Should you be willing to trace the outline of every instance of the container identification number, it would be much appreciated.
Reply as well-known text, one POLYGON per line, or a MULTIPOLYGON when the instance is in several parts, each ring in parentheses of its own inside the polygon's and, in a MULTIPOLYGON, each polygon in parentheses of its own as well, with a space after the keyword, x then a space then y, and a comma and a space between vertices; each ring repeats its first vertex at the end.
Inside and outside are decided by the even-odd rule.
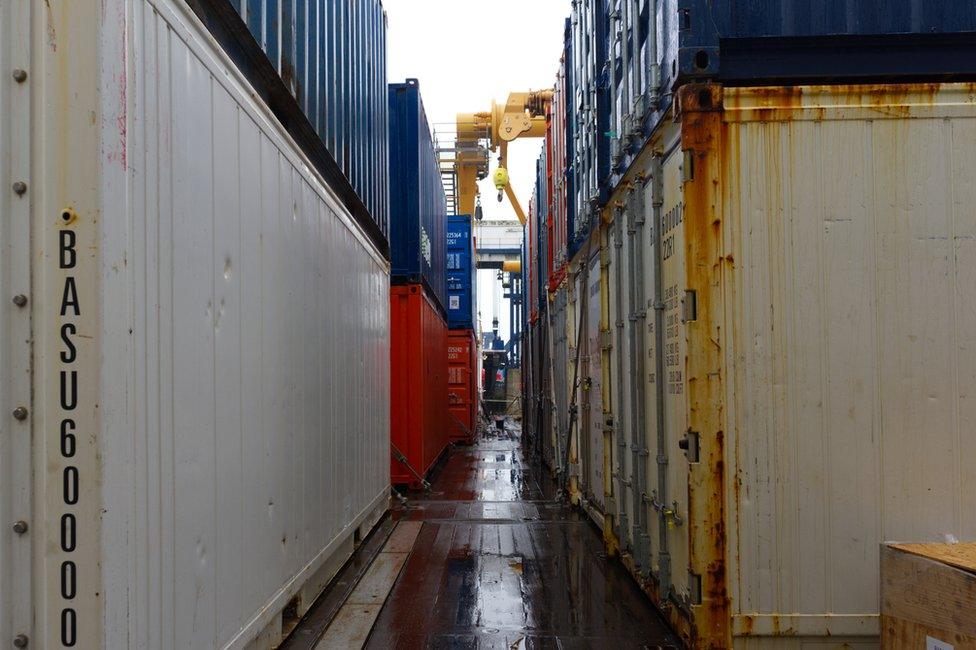
MULTIPOLYGON (((78 371, 75 367, 78 352, 73 339, 77 334, 77 324, 73 319, 81 316, 81 306, 75 277, 73 272, 77 265, 76 231, 68 229, 61 229, 58 236, 59 268, 67 272, 60 295, 59 314, 64 321, 60 328, 60 347, 58 358, 60 362, 59 383, 59 404, 62 415, 59 426, 59 453, 65 464, 61 473, 61 497, 63 508, 60 518, 59 535, 59 547, 66 557, 61 563, 59 570, 60 596, 64 603, 60 611, 60 641, 64 647, 73 647, 77 643, 78 633, 77 612, 72 603, 78 592, 77 565, 72 558, 77 546, 77 518, 74 512, 79 500, 79 470, 73 461, 77 450, 76 423, 73 416, 78 406, 78 371)), ((70 218, 70 213, 64 212, 66 222, 70 218)))

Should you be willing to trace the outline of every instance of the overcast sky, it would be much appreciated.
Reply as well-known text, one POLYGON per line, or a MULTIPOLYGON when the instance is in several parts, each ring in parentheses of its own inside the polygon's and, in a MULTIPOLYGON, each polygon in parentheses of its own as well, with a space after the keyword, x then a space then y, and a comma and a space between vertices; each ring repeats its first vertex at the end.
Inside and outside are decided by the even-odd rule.
MULTIPOLYGON (((570 11, 570 0, 382 0, 388 16, 388 78, 392 83, 411 78, 418 78, 428 118, 433 128, 440 124, 453 124, 456 113, 489 111, 492 100, 503 102, 509 92, 549 88, 553 85, 562 48, 564 21, 570 11)), ((535 163, 540 151, 541 139, 513 143, 509 149, 509 168, 512 185, 526 210, 533 187, 535 163)), ((516 218, 507 201, 498 204, 490 177, 481 186, 484 219, 516 218)), ((479 290, 479 303, 484 331, 491 328, 491 290, 483 272, 479 290)), ((506 303, 500 311, 503 337, 508 331, 506 303)), ((495 170, 496 160, 493 156, 490 169, 495 170)))

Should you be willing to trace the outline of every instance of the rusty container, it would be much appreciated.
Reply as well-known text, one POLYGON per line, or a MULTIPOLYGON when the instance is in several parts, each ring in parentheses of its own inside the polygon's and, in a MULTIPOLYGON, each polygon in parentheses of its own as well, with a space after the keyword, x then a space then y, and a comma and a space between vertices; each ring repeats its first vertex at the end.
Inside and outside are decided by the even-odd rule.
POLYGON ((570 263, 566 337, 555 326, 557 303, 553 302, 552 358, 569 360, 567 373, 555 364, 532 378, 579 374, 578 419, 562 446, 572 493, 691 648, 799 649, 810 647, 876 647, 881 632, 878 573, 880 543, 891 538, 925 542, 976 539, 976 520, 969 495, 976 493, 976 475, 965 461, 976 454, 973 401, 976 268, 975 192, 976 84, 949 83, 732 87, 715 84, 686 84, 676 93, 674 116, 656 131, 601 214, 601 225, 586 246, 606 251, 598 269, 582 250, 570 263), (593 282, 603 268, 605 288, 593 282))
POLYGON ((420 284, 391 287, 390 300, 391 332, 391 440, 394 450, 391 466, 391 482, 417 488, 421 486, 421 478, 427 474, 449 442, 447 422, 447 326, 436 304, 420 284))
POLYGON ((477 335, 473 329, 450 330, 448 334, 447 355, 448 417, 448 427, 451 440, 467 443, 473 442, 476 432, 478 405, 477 377, 478 355, 477 335))

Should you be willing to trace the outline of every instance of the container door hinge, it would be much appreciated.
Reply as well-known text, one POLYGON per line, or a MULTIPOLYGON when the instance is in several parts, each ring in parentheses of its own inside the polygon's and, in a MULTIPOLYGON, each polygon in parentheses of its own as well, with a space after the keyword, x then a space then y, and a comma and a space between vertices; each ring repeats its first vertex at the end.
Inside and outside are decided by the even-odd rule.
POLYGON ((699 433, 689 430, 682 439, 678 443, 679 448, 684 451, 689 463, 695 463, 699 462, 700 447, 699 440, 699 433))
POLYGON ((682 316, 682 322, 691 322, 697 320, 697 295, 695 290, 686 290, 681 302, 682 316))
POLYGON ((681 169, 682 178, 682 182, 689 182, 693 181, 695 177, 694 160, 694 150, 687 149, 683 151, 683 161, 681 169))
POLYGON ((606 329, 601 331, 601 340, 602 338, 601 346, 603 351, 609 351, 613 349, 613 341, 612 330, 606 329))
POLYGON ((702 590, 701 575, 689 572, 689 600, 691 605, 702 605, 702 590))

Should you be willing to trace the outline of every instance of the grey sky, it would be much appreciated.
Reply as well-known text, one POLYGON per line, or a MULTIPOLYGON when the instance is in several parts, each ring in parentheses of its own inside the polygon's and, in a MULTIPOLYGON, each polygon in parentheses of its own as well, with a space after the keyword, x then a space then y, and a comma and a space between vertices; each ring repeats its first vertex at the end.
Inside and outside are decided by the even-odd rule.
MULTIPOLYGON (((570 13, 570 0, 382 0, 388 16, 388 77, 391 82, 411 77, 419 79, 426 110, 432 126, 454 122, 456 113, 489 110, 492 100, 502 102, 509 92, 552 87, 562 47, 564 20, 570 13)), ((526 210, 534 182, 535 162, 541 147, 541 140, 530 140, 510 146, 509 165, 511 182, 526 210)), ((495 190, 489 178, 481 184, 483 211, 486 219, 516 218, 507 202, 500 204, 495 201, 495 190)), ((478 288, 483 327, 489 330, 491 321, 489 288, 483 279, 478 288)), ((501 310, 502 334, 508 335, 507 306, 501 310)))

